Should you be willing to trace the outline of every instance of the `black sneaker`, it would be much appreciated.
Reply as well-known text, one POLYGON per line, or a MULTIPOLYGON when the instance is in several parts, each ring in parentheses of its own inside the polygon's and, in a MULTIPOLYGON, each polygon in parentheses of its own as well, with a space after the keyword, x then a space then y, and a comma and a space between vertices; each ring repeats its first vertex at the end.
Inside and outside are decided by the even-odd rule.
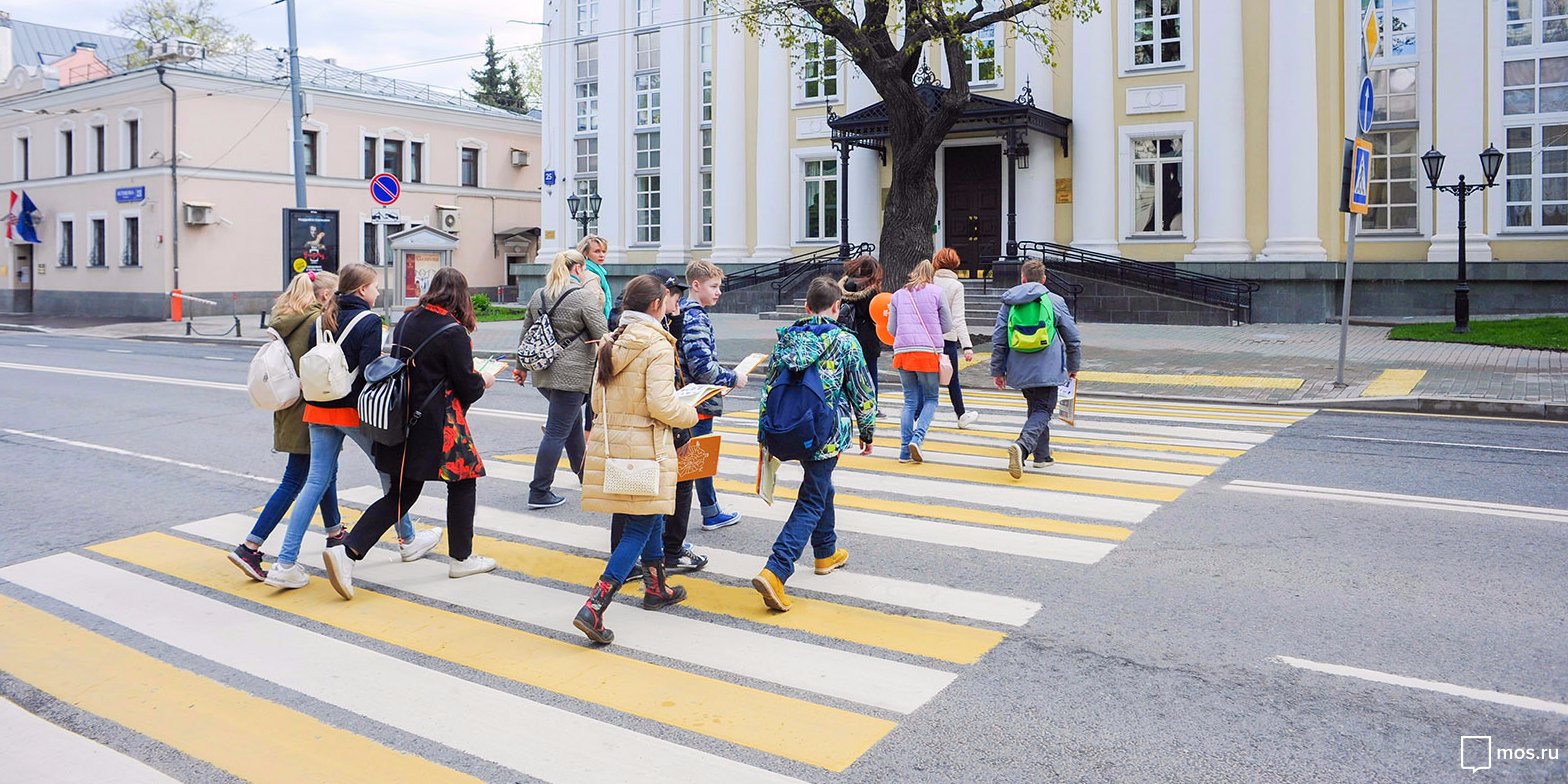
POLYGON ((245 544, 241 543, 228 553, 228 560, 254 581, 263 582, 266 577, 266 573, 262 566, 262 556, 259 550, 253 550, 245 544))
POLYGON ((326 536, 326 547, 330 548, 343 546, 347 535, 347 529, 343 528, 335 535, 326 536))
POLYGON ((552 493, 546 493, 545 495, 537 498, 531 497, 528 503, 528 509, 535 510, 553 508, 564 504, 566 499, 552 493))
POLYGON ((628 582, 641 581, 644 576, 644 570, 642 564, 638 563, 632 566, 626 578, 623 582, 628 582))
POLYGON ((1036 458, 1032 463, 1032 467, 1038 469, 1046 468, 1054 464, 1054 458, 1049 456, 1042 458, 1036 458))
POLYGON ((700 571, 707 565, 709 559, 705 556, 695 553, 690 544, 684 544, 680 552, 673 556, 667 555, 664 560, 664 564, 667 571, 673 573, 684 573, 700 571))

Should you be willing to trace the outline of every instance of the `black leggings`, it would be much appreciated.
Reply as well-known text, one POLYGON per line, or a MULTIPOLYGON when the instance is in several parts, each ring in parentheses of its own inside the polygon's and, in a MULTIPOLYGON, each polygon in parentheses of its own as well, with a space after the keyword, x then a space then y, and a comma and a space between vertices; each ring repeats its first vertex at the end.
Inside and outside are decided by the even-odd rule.
MULTIPOLYGON (((695 480, 687 480, 676 484, 675 509, 674 515, 665 515, 663 538, 665 558, 672 559, 679 555, 686 539, 691 511, 695 480)), ((611 533, 611 551, 615 549, 623 535, 623 523, 618 515, 612 516, 611 533)))
MULTIPOLYGON (((408 511, 419 497, 425 481, 393 476, 390 487, 383 497, 371 505, 346 537, 345 546, 351 559, 360 561, 395 522, 402 512, 408 511)), ((473 526, 476 504, 476 479, 447 482, 447 537, 449 554, 453 560, 466 560, 472 553, 473 526)))

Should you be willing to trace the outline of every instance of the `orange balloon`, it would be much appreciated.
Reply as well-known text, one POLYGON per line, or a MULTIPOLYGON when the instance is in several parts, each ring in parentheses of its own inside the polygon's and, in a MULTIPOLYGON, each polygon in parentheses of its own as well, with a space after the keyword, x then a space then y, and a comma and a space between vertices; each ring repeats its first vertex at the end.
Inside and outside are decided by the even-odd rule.
POLYGON ((883 292, 873 297, 869 309, 871 317, 875 325, 878 336, 884 344, 893 345, 896 340, 888 328, 892 298, 892 293, 883 292))

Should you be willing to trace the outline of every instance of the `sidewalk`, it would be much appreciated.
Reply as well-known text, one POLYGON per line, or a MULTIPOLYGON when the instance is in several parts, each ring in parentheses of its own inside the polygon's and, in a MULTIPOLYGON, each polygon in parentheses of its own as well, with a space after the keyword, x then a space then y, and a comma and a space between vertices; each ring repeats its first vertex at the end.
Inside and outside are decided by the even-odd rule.
MULTIPOLYGON (((1083 324, 1084 360, 1080 381, 1085 394, 1213 400, 1252 403, 1528 416, 1568 419, 1568 352, 1388 340, 1388 327, 1350 326, 1344 388, 1334 387, 1340 327, 1332 324, 1207 327, 1106 324, 1083 324)), ((53 334, 125 339, 200 340, 223 344, 259 345, 263 334, 255 316, 240 319, 243 338, 186 336, 184 323, 162 322, 105 323, 101 320, 30 318, 24 328, 53 334)), ((761 320, 750 314, 713 314, 723 360, 734 361, 749 353, 770 351, 777 330, 788 322, 761 320)), ((515 349, 522 322, 483 322, 474 336, 475 353, 511 353, 515 349)), ((977 363, 961 370, 966 386, 991 386, 985 345, 976 345, 977 363)), ((229 317, 196 318, 195 331, 216 336, 233 326, 229 317)), ((882 363, 883 376, 890 380, 890 350, 882 363)), ((13 320, 0 316, 0 329, 13 320)))

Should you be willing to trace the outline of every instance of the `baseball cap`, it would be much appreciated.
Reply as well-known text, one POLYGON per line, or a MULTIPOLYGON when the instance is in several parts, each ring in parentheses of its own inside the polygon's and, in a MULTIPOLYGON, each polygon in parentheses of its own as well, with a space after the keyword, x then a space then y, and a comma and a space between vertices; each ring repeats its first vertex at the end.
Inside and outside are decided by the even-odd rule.
POLYGON ((647 273, 661 280, 665 287, 670 290, 684 292, 690 287, 681 279, 673 274, 668 268, 662 267, 655 267, 647 273))

